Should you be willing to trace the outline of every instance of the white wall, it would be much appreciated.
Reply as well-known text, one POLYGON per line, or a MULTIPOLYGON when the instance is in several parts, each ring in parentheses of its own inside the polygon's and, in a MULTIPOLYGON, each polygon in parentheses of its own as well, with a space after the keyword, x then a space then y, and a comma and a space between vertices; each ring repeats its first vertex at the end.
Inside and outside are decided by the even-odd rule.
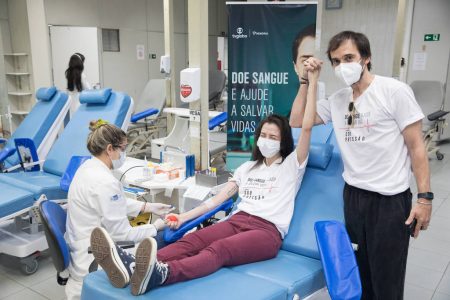
POLYGON ((407 79, 408 83, 417 80, 437 80, 447 85, 447 92, 446 96, 447 102, 447 110, 450 106, 450 87, 446 77, 447 77, 450 48, 450 0, 415 0, 414 7, 412 31, 408 66, 408 74, 407 79), (427 57, 426 70, 421 71, 417 70, 413 70, 412 65, 415 52, 423 52, 427 53, 427 57), (424 42, 424 35, 429 33, 440 34, 440 41, 436 42, 424 42))
MULTIPOLYGON (((159 69, 159 57, 164 54, 164 39, 163 0, 133 0, 129 1, 117 0, 44 0, 46 13, 47 23, 53 25, 91 26, 102 28, 120 29, 120 52, 102 52, 102 69, 103 85, 127 92, 136 99, 140 94, 148 80, 155 78, 164 78, 159 69), (146 60, 136 60, 136 45, 144 45, 147 53, 146 60), (156 59, 149 58, 149 54, 156 54, 156 59)), ((179 71, 187 66, 188 62, 187 47, 187 0, 176 0, 174 4, 175 51, 176 57, 176 86, 178 87, 179 71)), ((211 41, 210 60, 215 62, 217 50, 215 37, 223 31, 227 32, 227 19, 225 7, 225 0, 210 1, 210 37, 211 41)))
POLYGON ((46 22, 44 6, 44 0, 27 0, 28 23, 30 34, 30 56, 33 69, 33 80, 36 87, 46 87, 52 85, 51 70, 51 64, 48 28, 46 22))
MULTIPOLYGON (((436 80, 442 82, 446 87, 445 105, 445 110, 450 110, 450 82, 448 76, 449 69, 450 51, 450 0, 415 0, 414 4, 413 21, 411 35, 411 41, 409 55, 407 82, 410 83, 416 80, 436 80), (427 55, 427 60, 425 70, 413 70, 413 63, 414 53, 425 52, 427 55), (440 34, 440 41, 424 42, 424 34, 440 34)), ((443 138, 450 138, 450 128, 445 128, 443 138)))
POLYGON ((377 1, 364 0, 358 1, 352 0, 343 1, 342 9, 327 10, 323 4, 322 16, 321 47, 319 56, 325 61, 321 76, 326 85, 326 94, 330 95, 342 86, 336 79, 326 54, 328 43, 331 37, 344 30, 350 30, 364 33, 370 41, 372 54, 372 73, 385 76, 392 76, 392 72, 394 55, 396 20, 397 14, 398 0, 375 0, 377 1))

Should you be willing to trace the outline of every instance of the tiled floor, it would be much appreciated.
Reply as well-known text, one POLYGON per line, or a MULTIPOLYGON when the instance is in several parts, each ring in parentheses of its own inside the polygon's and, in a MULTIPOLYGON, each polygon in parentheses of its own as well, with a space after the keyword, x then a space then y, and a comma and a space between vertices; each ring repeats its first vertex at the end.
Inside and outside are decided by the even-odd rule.
POLYGON ((51 260, 51 259, 47 253, 44 253, 39 259, 39 269, 35 274, 28 276, 22 274, 18 268, 19 264, 16 259, 2 255, 0 259, 0 299, 17 300, 37 300, 44 299, 61 300, 65 298, 64 287, 59 286, 56 281, 56 272, 51 260))
MULTIPOLYGON (((450 300, 450 143, 441 146, 442 150, 446 155, 443 161, 438 161, 434 158, 430 160, 432 190, 435 194, 432 219, 429 230, 423 231, 417 240, 412 240, 410 244, 410 252, 408 260, 405 290, 405 300, 450 300)), ((29 276, 22 275, 17 269, 17 262, 8 257, 0 256, 0 299, 28 300, 51 299, 59 300, 64 299, 64 288, 56 283, 56 273, 48 255, 44 254, 40 260, 40 267, 36 274, 29 276)), ((311 298, 317 300, 329 299, 328 295, 323 291, 311 298)))

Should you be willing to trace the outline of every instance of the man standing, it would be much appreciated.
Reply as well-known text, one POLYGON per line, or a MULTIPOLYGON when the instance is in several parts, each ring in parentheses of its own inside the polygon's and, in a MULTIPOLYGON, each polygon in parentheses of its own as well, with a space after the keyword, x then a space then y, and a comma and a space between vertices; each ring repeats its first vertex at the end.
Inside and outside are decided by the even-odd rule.
MULTIPOLYGON (((422 138, 421 121, 424 116, 414 97, 412 90, 405 84, 394 79, 371 74, 371 58, 370 43, 364 34, 348 31, 344 31, 334 36, 329 43, 327 53, 335 72, 336 77, 348 86, 331 95, 328 100, 318 101, 315 124, 332 122, 344 163, 344 213, 347 230, 352 242, 359 245, 356 254, 363 290, 363 299, 403 299, 403 293, 409 241, 408 226, 418 222, 413 230, 414 237, 419 236, 419 230, 426 230, 430 221, 433 195, 430 190, 428 158, 422 138), (418 188, 417 203, 411 208, 412 195, 409 187, 412 166, 418 188)), ((293 104, 290 124, 294 127, 301 127, 306 103, 306 97, 297 97, 293 104)), ((304 61, 306 71, 321 67, 322 61, 312 57, 304 61)))

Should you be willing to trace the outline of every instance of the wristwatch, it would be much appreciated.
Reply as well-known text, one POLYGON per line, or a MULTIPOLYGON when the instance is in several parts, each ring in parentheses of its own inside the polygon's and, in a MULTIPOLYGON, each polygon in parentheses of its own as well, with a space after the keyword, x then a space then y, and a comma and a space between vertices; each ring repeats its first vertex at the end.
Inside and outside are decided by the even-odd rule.
POLYGON ((423 193, 418 193, 417 196, 418 199, 421 198, 425 199, 430 201, 434 199, 434 194, 431 192, 427 192, 423 193))

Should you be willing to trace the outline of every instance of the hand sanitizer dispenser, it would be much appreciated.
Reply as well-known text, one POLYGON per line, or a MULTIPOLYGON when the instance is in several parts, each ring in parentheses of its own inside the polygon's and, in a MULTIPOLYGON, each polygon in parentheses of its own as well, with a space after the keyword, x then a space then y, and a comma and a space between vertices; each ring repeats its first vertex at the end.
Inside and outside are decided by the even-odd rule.
POLYGON ((160 61, 160 72, 163 73, 170 74, 170 56, 168 55, 163 55, 165 56, 161 56, 160 61))
POLYGON ((200 68, 188 68, 180 71, 180 97, 181 101, 186 102, 192 102, 196 101, 200 99, 200 72, 200 68))

